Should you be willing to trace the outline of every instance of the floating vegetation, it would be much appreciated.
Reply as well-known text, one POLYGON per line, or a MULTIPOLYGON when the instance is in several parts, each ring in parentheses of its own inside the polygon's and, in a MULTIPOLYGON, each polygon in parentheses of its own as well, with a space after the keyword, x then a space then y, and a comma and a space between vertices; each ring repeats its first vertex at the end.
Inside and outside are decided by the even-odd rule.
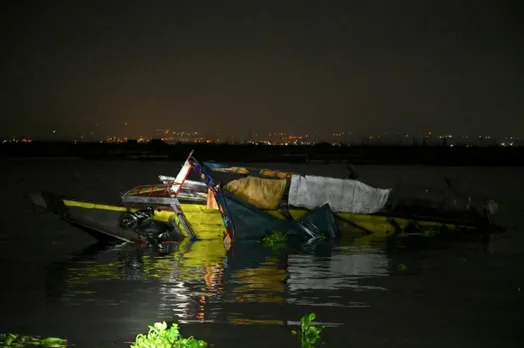
MULTIPOLYGON (((127 342, 131 344, 130 348, 208 348, 208 343, 202 340, 197 339, 192 336, 185 338, 182 336, 178 324, 174 323, 170 326, 165 322, 157 322, 149 326, 149 330, 147 334, 138 334, 134 342, 127 342)), ((10 333, 5 334, 0 334, 0 347, 36 347, 59 348, 68 348, 68 341, 65 339, 53 337, 42 338, 38 336, 26 336, 10 333)), ((305 314, 301 319, 301 325, 299 331, 292 331, 293 334, 299 336, 300 342, 302 348, 314 348, 316 344, 320 341, 320 335, 324 328, 323 326, 312 324, 317 314, 313 313, 305 314)))
POLYGON ((169 348, 167 347, 180 348, 203 348, 208 346, 207 342, 196 339, 192 336, 184 339, 180 333, 178 324, 173 324, 168 328, 167 322, 158 322, 153 325, 149 326, 150 329, 147 335, 141 334, 138 335, 134 343, 132 343, 131 348, 157 348, 162 347, 169 348))
POLYGON ((262 242, 262 246, 273 249, 274 250, 279 250, 285 247, 288 240, 288 234, 280 231, 274 230, 264 236, 262 242))
POLYGON ((11 333, 5 334, 0 334, 0 346, 5 347, 26 347, 30 346, 43 347, 54 347, 58 348, 67 347, 67 340, 59 338, 53 337, 42 338, 37 336, 25 336, 17 334, 11 333))
POLYGON ((324 328, 323 326, 311 324, 316 317, 316 313, 310 313, 305 315, 301 319, 301 326, 299 331, 292 330, 292 333, 300 337, 301 348, 314 348, 316 344, 320 341, 320 335, 324 328))
POLYGON ((427 228, 429 229, 423 229, 420 233, 422 237, 437 237, 441 235, 443 233, 439 230, 437 229, 433 229, 427 228))
POLYGON ((404 264, 399 264, 398 266, 398 270, 402 271, 406 271, 407 270, 407 266, 404 264))

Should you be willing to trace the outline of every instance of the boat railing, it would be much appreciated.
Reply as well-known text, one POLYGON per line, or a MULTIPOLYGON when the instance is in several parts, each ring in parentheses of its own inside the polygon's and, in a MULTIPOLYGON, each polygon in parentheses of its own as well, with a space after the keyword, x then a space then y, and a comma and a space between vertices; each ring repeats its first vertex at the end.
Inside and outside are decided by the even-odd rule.
POLYGON ((226 232, 224 242, 227 249, 230 248, 233 240, 234 230, 225 199, 222 192, 220 183, 214 180, 206 166, 201 164, 192 156, 193 151, 191 151, 182 168, 176 177, 160 175, 159 178, 162 183, 158 184, 137 186, 126 192, 121 196, 124 205, 135 204, 160 205, 168 205, 172 207, 188 233, 196 238, 180 206, 179 194, 188 191, 210 192, 213 196, 226 228, 226 232), (203 181, 201 182, 186 180, 192 170, 203 181))

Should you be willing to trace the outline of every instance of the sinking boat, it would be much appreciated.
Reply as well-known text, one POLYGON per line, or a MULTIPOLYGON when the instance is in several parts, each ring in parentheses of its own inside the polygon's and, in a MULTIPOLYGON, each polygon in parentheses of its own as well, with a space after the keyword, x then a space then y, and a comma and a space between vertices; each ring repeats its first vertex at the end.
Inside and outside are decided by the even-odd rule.
POLYGON ((73 225, 79 227, 98 239, 134 242, 179 240, 186 237, 191 240, 204 239, 223 239, 226 249, 230 249, 234 239, 259 238, 272 231, 280 231, 298 238, 336 238, 349 233, 361 233, 377 238, 396 236, 433 234, 443 232, 472 232, 490 233, 504 230, 494 224, 491 217, 496 210, 496 203, 489 201, 480 209, 474 208, 470 201, 460 209, 445 209, 433 206, 397 204, 393 206, 389 203, 392 190, 376 188, 354 179, 346 179, 312 176, 266 169, 235 167, 214 163, 199 163, 191 153, 176 177, 159 175, 160 183, 133 187, 122 195, 120 204, 97 203, 59 196, 53 193, 43 192, 29 195, 31 202, 54 213, 73 225), (192 172, 200 181, 188 178, 192 172))

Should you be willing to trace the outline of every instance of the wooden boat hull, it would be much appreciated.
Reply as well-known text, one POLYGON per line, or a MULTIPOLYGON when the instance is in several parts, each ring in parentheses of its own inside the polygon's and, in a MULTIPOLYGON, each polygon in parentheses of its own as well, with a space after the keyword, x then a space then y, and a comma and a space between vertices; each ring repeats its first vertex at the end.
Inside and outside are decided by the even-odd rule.
MULTIPOLYGON (((54 213, 73 225, 82 229, 98 239, 109 239, 134 242, 140 242, 145 239, 132 230, 122 228, 119 223, 120 216, 128 211, 134 212, 145 207, 140 205, 132 206, 127 206, 116 204, 97 203, 61 197, 50 193, 36 193, 28 196, 32 203, 54 213)), ((399 213, 387 215, 372 214, 336 213, 337 225, 342 236, 346 235, 359 236, 366 235, 371 239, 382 239, 393 236, 403 236, 415 233, 422 234, 432 234, 444 230, 448 232, 472 232, 482 228, 483 221, 462 221, 456 218, 443 218, 420 215, 416 216, 409 216, 399 213)), ((193 230, 200 239, 208 240, 223 239, 225 230, 222 218, 219 211, 215 209, 209 209, 205 205, 192 202, 182 202, 180 205, 193 230)), ((154 210, 151 220, 165 224, 169 226, 176 222, 176 215, 170 206, 153 206, 154 210)), ((274 217, 282 220, 291 219, 298 220, 308 213, 308 210, 300 209, 279 209, 267 212, 274 217)), ((176 228, 177 233, 176 238, 188 237, 187 232, 182 228, 176 228)))
MULTIPOLYGON (((122 227, 120 223, 120 218, 126 209, 117 205, 96 204, 80 201, 68 200, 56 195, 45 192, 27 195, 34 207, 39 207, 54 214, 97 239, 106 242, 143 242, 148 239, 147 232, 167 232, 171 230, 168 224, 155 224, 154 222, 143 226, 139 229, 131 229, 122 227)), ((182 239, 181 236, 171 233, 166 240, 176 241, 182 239)))

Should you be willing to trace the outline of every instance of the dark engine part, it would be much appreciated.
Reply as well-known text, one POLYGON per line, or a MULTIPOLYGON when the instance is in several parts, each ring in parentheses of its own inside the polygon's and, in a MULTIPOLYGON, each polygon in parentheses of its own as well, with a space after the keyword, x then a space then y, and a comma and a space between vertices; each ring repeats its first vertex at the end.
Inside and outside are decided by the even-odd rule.
POLYGON ((146 237, 149 244, 161 244, 164 242, 169 240, 171 235, 172 229, 168 224, 152 220, 150 219, 154 214, 154 209, 150 207, 133 212, 127 212, 122 214, 119 219, 119 223, 122 228, 134 230, 140 237, 146 237))
POLYGON ((151 218, 154 214, 154 209, 148 206, 147 208, 139 210, 135 212, 129 212, 129 211, 125 213, 120 216, 119 221, 121 227, 127 229, 134 229, 141 225, 142 222, 146 220, 151 218))
POLYGON ((147 220, 139 226, 135 228, 135 232, 139 235, 143 237, 147 237, 147 241, 151 244, 160 244, 169 239, 171 232, 171 230, 168 225, 161 222, 151 220, 147 220))

